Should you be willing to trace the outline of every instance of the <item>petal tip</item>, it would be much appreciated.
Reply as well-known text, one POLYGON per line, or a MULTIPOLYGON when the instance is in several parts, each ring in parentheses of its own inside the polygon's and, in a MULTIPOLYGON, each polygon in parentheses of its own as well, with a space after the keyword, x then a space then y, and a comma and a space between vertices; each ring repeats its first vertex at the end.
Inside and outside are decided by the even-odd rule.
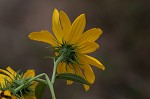
POLYGON ((9 70, 7 69, 11 69, 11 67, 9 65, 6 69, 9 70))
POLYGON ((54 11, 58 11, 55 7, 54 10, 54 11))
POLYGON ((102 64, 102 70, 105 70, 106 69, 102 64))
POLYGON ((34 34, 34 32, 31 32, 28 36, 29 39, 32 39, 32 37, 34 34))
POLYGON ((100 31, 98 32, 101 34, 104 32, 99 28, 96 29, 100 31))
POLYGON ((85 14, 82 14, 79 16, 85 19, 85 14))
POLYGON ((91 86, 87 85, 84 84, 85 91, 87 92, 90 88, 90 87, 91 86))
POLYGON ((55 8, 53 12, 53 16, 57 15, 58 13, 59 15, 59 11, 55 8))

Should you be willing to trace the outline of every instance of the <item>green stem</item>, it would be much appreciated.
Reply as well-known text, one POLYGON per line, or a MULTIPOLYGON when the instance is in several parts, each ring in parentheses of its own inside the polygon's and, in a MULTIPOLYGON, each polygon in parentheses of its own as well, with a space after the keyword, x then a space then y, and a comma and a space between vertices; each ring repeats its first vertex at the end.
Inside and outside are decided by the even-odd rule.
POLYGON ((47 81, 39 78, 37 78, 36 81, 41 82, 47 85, 48 84, 47 81))
POLYGON ((58 64, 63 60, 64 56, 63 54, 55 61, 54 59, 54 65, 53 72, 51 80, 51 82, 53 85, 55 81, 56 69, 58 64))
POLYGON ((51 94, 53 99, 57 99, 56 98, 53 85, 54 85, 56 72, 57 65, 62 61, 64 57, 63 54, 55 61, 54 59, 54 64, 52 76, 51 81, 51 83, 48 76, 46 76, 46 80, 47 80, 49 85, 51 88, 51 94))
POLYGON ((46 74, 45 77, 49 86, 52 97, 52 99, 56 99, 55 93, 54 90, 53 83, 51 83, 49 78, 46 74))

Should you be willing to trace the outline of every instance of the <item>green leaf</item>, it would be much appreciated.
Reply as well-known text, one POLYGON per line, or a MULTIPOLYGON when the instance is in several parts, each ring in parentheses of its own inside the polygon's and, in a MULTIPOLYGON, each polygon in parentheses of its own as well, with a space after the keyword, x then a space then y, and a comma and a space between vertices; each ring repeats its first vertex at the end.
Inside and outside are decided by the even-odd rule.
POLYGON ((40 81, 36 87, 35 91, 35 95, 37 99, 41 99, 45 89, 47 85, 45 83, 41 82, 40 81))
POLYGON ((63 73, 56 75, 56 79, 61 79, 74 81, 82 84, 91 85, 90 83, 80 76, 72 73, 63 73))

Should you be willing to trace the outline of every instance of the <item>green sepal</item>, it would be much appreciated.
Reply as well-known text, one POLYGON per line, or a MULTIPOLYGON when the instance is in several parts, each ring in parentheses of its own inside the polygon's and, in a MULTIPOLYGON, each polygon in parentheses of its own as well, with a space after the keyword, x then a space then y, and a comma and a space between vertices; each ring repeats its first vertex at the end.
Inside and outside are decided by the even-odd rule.
POLYGON ((45 83, 41 82, 39 82, 35 89, 35 93, 36 99, 41 99, 47 85, 45 83))
POLYGON ((90 83, 80 76, 72 73, 60 73, 62 74, 57 74, 56 77, 56 79, 61 79, 74 81, 82 84, 91 85, 90 83))

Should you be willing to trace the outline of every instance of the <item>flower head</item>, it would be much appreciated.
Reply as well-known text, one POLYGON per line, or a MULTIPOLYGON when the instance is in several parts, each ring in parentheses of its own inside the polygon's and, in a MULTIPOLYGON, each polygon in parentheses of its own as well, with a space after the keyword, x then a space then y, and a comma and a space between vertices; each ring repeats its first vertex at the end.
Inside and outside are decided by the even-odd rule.
MULTIPOLYGON (((19 97, 19 99, 21 98, 26 99, 28 99, 30 96, 30 99, 36 99, 34 92, 37 84, 38 83, 34 81, 30 83, 25 86, 20 90, 16 92, 13 91, 21 85, 26 84, 26 81, 27 83, 29 79, 30 80, 33 76, 34 78, 35 74, 34 70, 27 70, 26 73, 25 73, 21 75, 20 76, 19 72, 15 72, 14 70, 9 67, 7 67, 6 70, 2 69, 0 69, 0 90, 2 90, 4 94, 4 96, 13 96, 19 97), (6 90, 8 94, 6 95, 5 94, 6 92, 6 90), (14 95, 9 94, 9 93, 11 93, 14 95), (9 90, 8 92, 7 90, 9 90)), ((16 99, 14 98, 7 98, 10 99, 16 99)))
MULTIPOLYGON (((39 32, 33 32, 29 34, 29 38, 32 40, 34 40, 43 42, 47 43, 51 45, 55 48, 56 60, 62 53, 66 53, 64 55, 64 59, 58 64, 57 69, 57 73, 73 73, 78 75, 82 77, 87 80, 90 84, 94 83, 95 77, 94 73, 90 65, 98 67, 100 69, 104 70, 105 68, 98 60, 86 54, 93 52, 100 47, 99 46, 95 41, 99 38, 99 37, 102 33, 102 30, 98 28, 93 28, 84 32, 84 30, 86 23, 85 14, 82 14, 76 18, 72 24, 71 23, 69 18, 66 13, 62 11, 57 11, 59 10, 55 9, 54 10, 52 18, 52 28, 54 35, 54 36, 49 32, 47 30, 43 30, 39 32)), ((89 88, 89 86, 88 85, 84 85, 85 89, 88 90, 89 88)), ((67 84, 71 84, 74 82, 72 81, 67 81, 67 84)))

